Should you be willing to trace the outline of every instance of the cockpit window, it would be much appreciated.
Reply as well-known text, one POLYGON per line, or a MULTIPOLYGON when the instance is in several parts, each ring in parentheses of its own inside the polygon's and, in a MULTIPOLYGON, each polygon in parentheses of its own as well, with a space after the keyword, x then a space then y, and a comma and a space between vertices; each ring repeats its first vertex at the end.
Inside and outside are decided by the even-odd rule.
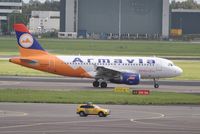
POLYGON ((171 63, 169 63, 168 66, 173 66, 173 64, 171 63))

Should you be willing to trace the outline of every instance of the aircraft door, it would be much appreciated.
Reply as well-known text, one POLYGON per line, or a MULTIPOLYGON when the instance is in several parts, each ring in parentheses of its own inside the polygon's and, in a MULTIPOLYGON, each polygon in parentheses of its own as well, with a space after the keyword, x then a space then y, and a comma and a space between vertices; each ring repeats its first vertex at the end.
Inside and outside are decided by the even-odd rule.
POLYGON ((159 59, 156 64, 156 70, 158 71, 162 71, 162 63, 159 59))
POLYGON ((55 58, 54 57, 50 57, 49 60, 49 70, 50 72, 54 72, 55 70, 55 58))

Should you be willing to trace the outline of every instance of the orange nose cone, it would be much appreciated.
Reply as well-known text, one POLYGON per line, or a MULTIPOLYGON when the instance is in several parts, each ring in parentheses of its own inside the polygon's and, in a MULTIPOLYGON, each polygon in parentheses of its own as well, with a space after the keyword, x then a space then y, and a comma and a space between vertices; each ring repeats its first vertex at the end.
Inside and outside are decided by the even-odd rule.
POLYGON ((12 62, 12 59, 10 57, 9 62, 12 62))

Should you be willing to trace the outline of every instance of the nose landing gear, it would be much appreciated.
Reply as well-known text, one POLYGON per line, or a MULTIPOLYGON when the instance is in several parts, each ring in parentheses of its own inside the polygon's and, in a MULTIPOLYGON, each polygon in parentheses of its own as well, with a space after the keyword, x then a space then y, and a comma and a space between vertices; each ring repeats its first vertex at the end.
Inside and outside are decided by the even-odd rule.
POLYGON ((154 78, 153 81, 154 79, 154 88, 159 88, 159 86, 158 79, 154 78))

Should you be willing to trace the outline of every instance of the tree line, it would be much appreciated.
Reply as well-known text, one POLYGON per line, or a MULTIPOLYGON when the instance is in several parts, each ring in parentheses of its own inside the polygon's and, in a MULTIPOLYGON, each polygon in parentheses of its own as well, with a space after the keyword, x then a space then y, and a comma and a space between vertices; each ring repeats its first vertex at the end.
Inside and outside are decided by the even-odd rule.
POLYGON ((24 3, 23 1, 22 12, 22 13, 27 15, 31 15, 31 11, 59 11, 60 9, 60 2, 58 1, 51 0, 47 0, 43 3, 38 0, 30 0, 29 3, 24 3))
POLYGON ((1 32, 5 34, 10 34, 13 30, 13 24, 16 23, 25 23, 23 24, 27 25, 31 16, 31 12, 34 11, 59 11, 60 9, 60 2, 58 1, 51 0, 47 0, 43 3, 38 0, 30 0, 29 3, 26 3, 22 2, 22 13, 14 13, 8 14, 7 19, 7 21, 1 22, 1 26, 0 31, 1 32))
POLYGON ((180 2, 181 1, 172 0, 170 6, 171 9, 200 9, 200 5, 199 2, 198 4, 196 0, 188 0, 180 2))

